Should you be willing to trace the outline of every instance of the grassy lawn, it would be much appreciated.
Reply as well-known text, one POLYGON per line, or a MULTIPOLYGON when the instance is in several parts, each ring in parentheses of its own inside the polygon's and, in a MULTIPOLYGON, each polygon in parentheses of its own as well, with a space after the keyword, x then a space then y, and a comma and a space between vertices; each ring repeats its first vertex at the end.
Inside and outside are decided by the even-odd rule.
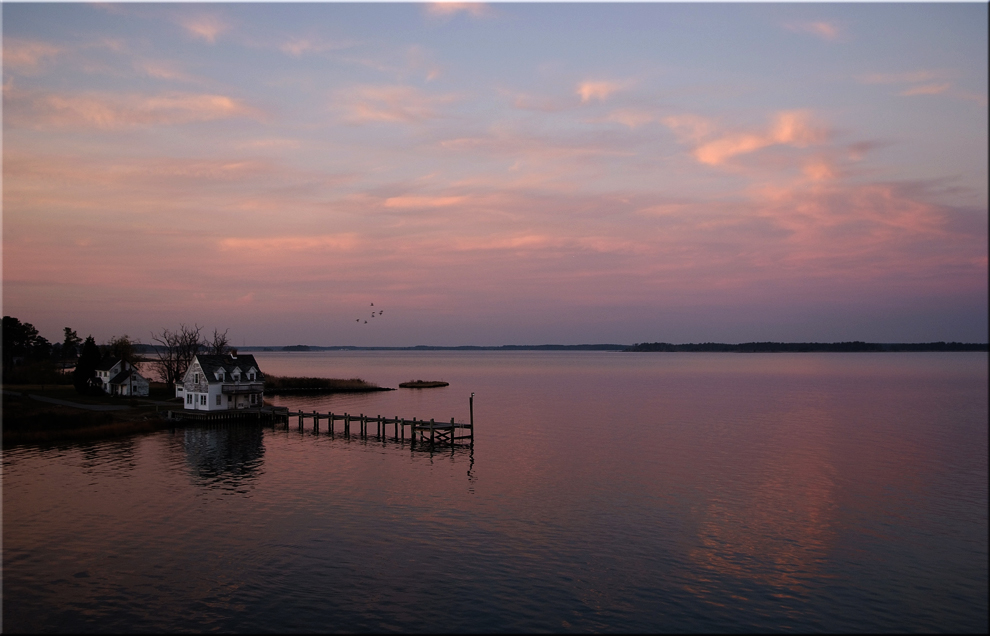
POLYGON ((60 399, 82 404, 104 404, 138 406, 143 402, 149 400, 160 401, 175 400, 174 389, 162 383, 152 381, 149 388, 149 396, 145 397, 116 396, 83 394, 79 393, 72 385, 4 384, 5 390, 60 399))
POLYGON ((182 405, 174 396, 174 390, 160 383, 152 383, 149 397, 116 397, 78 394, 72 385, 3 385, 5 390, 21 392, 20 396, 2 395, 3 445, 22 443, 40 443, 103 438, 157 430, 170 426, 157 415, 159 410, 167 408, 154 402, 171 401, 177 409, 182 405), (132 407, 121 411, 94 411, 32 400, 28 395, 36 395, 64 400, 78 404, 121 405, 132 407))

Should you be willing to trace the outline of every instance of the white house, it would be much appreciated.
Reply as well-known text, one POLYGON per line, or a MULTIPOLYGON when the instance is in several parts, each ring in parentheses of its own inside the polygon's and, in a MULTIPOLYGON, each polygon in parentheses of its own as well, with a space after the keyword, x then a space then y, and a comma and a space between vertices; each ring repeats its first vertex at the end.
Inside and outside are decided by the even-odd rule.
POLYGON ((188 410, 203 410, 210 411, 259 407, 263 404, 264 387, 263 376, 253 355, 223 354, 225 355, 198 355, 194 357, 180 385, 176 386, 176 396, 184 398, 184 408, 188 410))
POLYGON ((102 385, 103 390, 108 394, 114 396, 149 396, 149 383, 147 379, 140 375, 136 369, 124 360, 110 358, 102 361, 96 368, 96 374, 102 385))

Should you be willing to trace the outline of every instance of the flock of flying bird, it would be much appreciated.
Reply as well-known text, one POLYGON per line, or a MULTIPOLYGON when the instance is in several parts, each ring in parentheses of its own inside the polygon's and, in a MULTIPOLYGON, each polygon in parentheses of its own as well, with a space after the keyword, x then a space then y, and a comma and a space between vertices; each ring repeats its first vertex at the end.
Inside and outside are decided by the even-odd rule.
MULTIPOLYGON (((381 316, 384 312, 384 310, 377 310, 379 311, 372 310, 371 315, 372 319, 373 318, 377 315, 381 316)), ((362 319, 357 317, 356 322, 360 323, 362 319)), ((367 325, 368 321, 366 318, 363 322, 367 325)), ((374 308, 374 303, 373 302, 369 305, 374 308)))

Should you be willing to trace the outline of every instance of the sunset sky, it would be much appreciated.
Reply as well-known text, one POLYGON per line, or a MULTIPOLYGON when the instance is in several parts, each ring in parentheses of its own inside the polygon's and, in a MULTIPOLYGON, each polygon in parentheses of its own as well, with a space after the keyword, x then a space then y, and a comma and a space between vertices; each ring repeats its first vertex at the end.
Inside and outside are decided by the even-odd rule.
POLYGON ((234 345, 457 345, 868 340, 873 342, 988 341, 987 3, 958 4, 319 4, 4 4, 3 14, 3 313, 34 324, 47 339, 60 342, 64 326, 103 342, 118 334, 149 343, 151 334, 184 323, 228 330, 234 345))

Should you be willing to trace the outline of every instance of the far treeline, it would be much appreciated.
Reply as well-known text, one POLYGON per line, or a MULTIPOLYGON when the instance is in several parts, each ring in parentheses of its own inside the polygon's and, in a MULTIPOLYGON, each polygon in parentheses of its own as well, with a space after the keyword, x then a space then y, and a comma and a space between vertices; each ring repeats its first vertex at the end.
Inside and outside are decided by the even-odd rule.
POLYGON ((629 352, 729 352, 752 353, 803 352, 959 352, 988 351, 988 343, 933 342, 927 343, 871 343, 859 341, 823 343, 753 342, 739 344, 709 343, 674 344, 661 342, 635 344, 623 350, 629 352))

